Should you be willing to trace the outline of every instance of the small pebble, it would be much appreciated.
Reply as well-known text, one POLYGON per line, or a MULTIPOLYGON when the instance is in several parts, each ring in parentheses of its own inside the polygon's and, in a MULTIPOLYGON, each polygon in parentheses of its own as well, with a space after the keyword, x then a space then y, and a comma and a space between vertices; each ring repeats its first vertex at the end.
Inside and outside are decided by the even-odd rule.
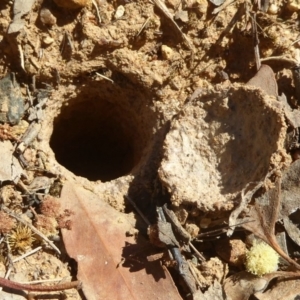
POLYGON ((43 24, 46 25, 52 26, 56 24, 56 17, 52 14, 50 10, 46 8, 42 8, 40 12, 40 19, 43 24))
POLYGON ((77 9, 85 7, 91 3, 91 0, 52 0, 60 7, 70 9, 77 9))
POLYGON ((296 12, 300 10, 300 0, 290 0, 289 2, 288 0, 287 7, 291 12, 296 12))
POLYGON ((277 14, 279 9, 277 5, 273 3, 273 4, 270 5, 268 9, 268 13, 272 15, 276 15, 277 14))
POLYGON ((48 46, 52 44, 54 41, 54 39, 52 37, 48 36, 47 36, 43 38, 42 41, 42 42, 44 46, 48 46))
POLYGON ((216 248, 215 248, 217 253, 223 260, 227 262, 231 265, 236 266, 238 267, 243 265, 244 263, 245 255, 247 250, 246 247, 245 243, 240 240, 236 239, 232 239, 234 240, 221 240, 216 243, 216 248))
POLYGON ((117 7, 114 17, 116 19, 121 19, 119 18, 123 17, 124 13, 125 13, 125 9, 123 5, 121 5, 117 7))
POLYGON ((174 17, 177 21, 178 19, 185 23, 187 23, 189 21, 188 12, 186 11, 181 10, 177 12, 176 13, 174 17))
POLYGON ((165 45, 162 45, 161 48, 162 55, 164 59, 169 60, 171 60, 172 59, 174 54, 173 50, 169 47, 165 45))

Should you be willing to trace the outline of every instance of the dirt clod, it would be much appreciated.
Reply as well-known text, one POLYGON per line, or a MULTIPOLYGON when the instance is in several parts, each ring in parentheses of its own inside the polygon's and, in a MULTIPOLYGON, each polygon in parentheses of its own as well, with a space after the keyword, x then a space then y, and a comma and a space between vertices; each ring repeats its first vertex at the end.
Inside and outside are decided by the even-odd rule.
POLYGON ((283 111, 277 108, 275 99, 264 94, 256 89, 239 86, 235 86, 223 95, 219 93, 212 93, 201 96, 185 107, 181 114, 173 121, 164 145, 164 157, 159 170, 160 179, 171 195, 172 204, 176 206, 183 205, 194 205, 204 211, 209 211, 218 208, 222 210, 232 209, 234 200, 237 195, 245 186, 248 182, 260 180, 267 174, 270 164, 279 153, 284 153, 284 139, 286 127, 284 119, 283 111))
MULTIPOLYGON (((169 0, 108 1, 104 0, 3 0, 0 5, 0 130, 2 160, 0 164, 0 198, 2 210, 9 209, 19 216, 26 216, 27 223, 45 233, 53 242, 44 243, 37 234, 29 232, 29 243, 16 247, 17 234, 28 233, 19 220, 14 224, 2 214, 4 224, 0 238, 0 268, 2 278, 10 272, 10 251, 7 236, 16 256, 25 251, 42 248, 38 252, 14 265, 15 272, 8 278, 23 281, 54 279, 63 280, 68 276, 82 280, 86 299, 99 292, 102 298, 109 299, 116 286, 123 287, 124 276, 119 277, 121 284, 115 285, 106 271, 107 266, 112 274, 125 271, 133 285, 128 285, 128 296, 121 292, 115 298, 136 295, 145 299, 186 299, 190 295, 211 299, 224 297, 224 278, 245 269, 242 259, 245 248, 243 233, 235 231, 237 226, 247 228, 235 221, 247 220, 256 200, 274 188, 277 177, 291 165, 290 151, 294 160, 299 158, 299 132, 300 120, 297 78, 292 70, 299 65, 298 0, 266 1, 262 10, 255 3, 234 1, 227 6, 228 1, 191 0, 187 1, 169 0), (157 210, 167 206, 173 223, 164 232, 158 224, 157 210), (147 224, 151 224, 153 239, 160 247, 153 250, 148 238, 140 249, 141 236, 146 236, 147 224), (50 245, 61 248, 63 243, 70 258, 56 256, 50 245), (153 265, 158 275, 151 274, 144 258, 148 256, 158 259, 153 265), (176 244, 176 261, 167 253, 176 244), (162 267, 164 263, 171 271, 175 284, 162 267), (85 263, 88 276, 79 275, 85 263), (118 237, 114 236, 107 228, 118 229, 118 237), (185 271, 194 272, 187 282, 185 271), (188 239, 182 239, 184 230, 188 231, 188 239), (145 215, 139 218, 136 207, 145 215), (65 211, 58 210, 66 204, 65 211)), ((229 281, 227 295, 247 299, 258 289, 250 282, 252 277, 243 275, 229 281), (235 289, 235 282, 240 282, 238 294, 235 289)), ((285 206, 285 218, 279 227, 299 242, 299 230, 294 230, 299 204, 296 192, 292 206, 285 206)), ((76 290, 64 296, 69 300, 80 299, 76 290)), ((285 253, 296 254, 299 249, 289 249, 285 253)), ((261 220, 256 215, 255 232, 261 220)), ((295 255, 286 261, 293 263, 295 255)))

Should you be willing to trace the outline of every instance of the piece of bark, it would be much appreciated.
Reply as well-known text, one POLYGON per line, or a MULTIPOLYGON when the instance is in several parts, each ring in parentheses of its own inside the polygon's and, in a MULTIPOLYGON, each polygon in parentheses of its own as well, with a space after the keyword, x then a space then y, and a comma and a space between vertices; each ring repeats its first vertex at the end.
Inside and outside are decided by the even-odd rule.
POLYGON ((255 75, 255 76, 250 79, 247 83, 247 85, 250 85, 261 88, 264 91, 269 95, 272 95, 276 97, 278 96, 278 88, 274 73, 272 69, 267 65, 261 65, 260 69, 258 71, 255 75))
POLYGON ((14 148, 14 147, 10 141, 6 140, 7 141, 0 142, 0 155, 1 159, 0 170, 0 182, 3 181, 12 181, 16 183, 18 182, 23 172, 23 170, 18 160, 13 156, 14 148))

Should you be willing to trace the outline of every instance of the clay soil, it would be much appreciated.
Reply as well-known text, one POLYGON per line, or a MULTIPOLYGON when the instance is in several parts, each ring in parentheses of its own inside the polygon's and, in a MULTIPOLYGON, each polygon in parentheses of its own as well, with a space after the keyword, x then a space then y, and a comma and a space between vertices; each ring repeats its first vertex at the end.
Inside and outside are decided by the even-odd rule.
MULTIPOLYGON (((13 71, 20 86, 26 109, 39 90, 47 91, 47 97, 40 120, 41 130, 33 146, 23 154, 29 164, 35 165, 38 154, 42 153, 50 171, 63 181, 67 179, 97 194, 118 211, 127 212, 123 196, 127 194, 134 198, 152 223, 156 221, 155 206, 167 202, 171 204, 179 220, 193 237, 208 226, 221 224, 234 208, 237 194, 251 181, 262 180, 272 166, 283 168, 289 165, 292 159, 284 143, 287 126, 281 113, 272 107, 260 92, 239 90, 257 73, 255 57, 252 19, 255 12, 261 58, 278 57, 264 61, 274 70, 279 94, 284 93, 293 109, 298 107, 291 68, 299 58, 299 19, 297 10, 281 0, 272 3, 266 12, 258 9, 256 3, 235 1, 215 14, 215 4, 207 0, 165 0, 166 7, 180 28, 181 32, 152 1, 98 0, 77 9, 64 8, 49 0, 35 1, 30 12, 24 16, 25 26, 18 32, 9 34, 8 30, 14 16, 12 1, 2 0, 0 4, 0 78, 13 71), (178 140, 185 134, 192 140, 201 139, 200 133, 211 138, 208 142, 197 146, 203 160, 203 184, 199 186, 196 181, 186 181, 193 191, 182 189, 185 179, 194 174, 193 160, 198 161, 196 156, 176 160, 175 149, 187 150, 178 140), (220 95, 234 86, 232 93, 238 98, 232 102, 240 116, 233 121, 232 116, 222 111, 228 105, 220 95), (223 151, 221 146, 227 143, 236 124, 241 127, 241 133, 246 136, 242 143, 232 144, 223 151), (195 109, 193 99, 210 93, 214 96, 195 109), (269 132, 275 139, 268 138, 268 145, 264 145, 264 135, 251 134, 255 132, 269 132), (269 118, 267 122, 256 118, 262 106, 269 118), (259 106, 250 106, 247 99, 258 98, 259 106), (178 128, 185 128, 184 133, 175 134, 178 128), (198 195, 202 199, 208 198, 207 202, 195 199, 198 195), (227 134, 216 137, 222 130, 227 134), (243 177, 245 168, 250 175, 243 177)), ((18 281, 30 281, 69 276, 76 274, 67 258, 60 263, 46 253, 38 254, 16 266, 11 279, 18 281)), ((27 110, 14 128, 17 136, 21 136, 30 122, 27 110)), ((66 295, 67 299, 81 299, 82 295, 72 292, 66 295)), ((25 184, 29 184, 37 173, 29 172, 25 184)), ((11 193, 19 200, 20 189, 11 193)), ((0 271, 3 277, 6 269, 2 263, 0 271)), ((20 295, 10 299, 23 299, 20 295)))

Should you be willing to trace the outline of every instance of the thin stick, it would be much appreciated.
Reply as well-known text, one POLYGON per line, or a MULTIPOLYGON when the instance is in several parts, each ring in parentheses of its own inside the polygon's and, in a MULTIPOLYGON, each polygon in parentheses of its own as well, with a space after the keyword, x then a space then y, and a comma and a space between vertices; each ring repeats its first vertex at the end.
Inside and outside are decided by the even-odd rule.
POLYGON ((296 65, 299 63, 296 60, 288 58, 281 56, 269 56, 271 57, 261 58, 260 60, 261 62, 273 60, 276 61, 286 62, 292 64, 292 65, 296 65))
POLYGON ((56 291, 60 291, 73 288, 80 289, 81 287, 81 282, 79 281, 75 281, 66 283, 58 284, 53 286, 37 285, 37 286, 30 284, 24 284, 16 282, 6 279, 0 277, 0 286, 17 290, 35 291, 48 292, 56 291))
MULTIPOLYGON (((10 247, 8 243, 7 244, 6 242, 9 253, 8 251, 8 258, 7 256, 9 264, 8 265, 8 269, 6 270, 4 278, 6 278, 4 279, 8 278, 12 269, 11 264, 12 266, 12 262, 11 258, 10 253, 11 252, 10 247)), ((0 293, 3 290, 1 286, 0 287, 0 293)), ((2 241, 4 238, 3 236, 2 241)))
POLYGON ((19 43, 18 48, 20 55, 20 63, 23 70, 25 71, 24 60, 24 54, 21 46, 19 43))
POLYGON ((31 93, 30 93, 28 85, 24 85, 26 86, 27 97, 28 95, 30 106, 33 106, 33 100, 31 96, 31 93))
POLYGON ((37 71, 40 69, 40 65, 37 64, 35 60, 31 57, 29 57, 29 60, 34 67, 35 67, 37 71))
MULTIPOLYGON (((7 279, 9 276, 12 270, 12 269, 13 268, 9 267, 6 272, 4 278, 5 279, 7 279)), ((0 291, 4 290, 3 289, 0 284, 0 291)))
POLYGON ((8 208, 3 205, 1 207, 2 210, 12 217, 13 217, 26 226, 30 228, 33 232, 39 236, 51 247, 59 254, 61 254, 60 250, 54 245, 52 241, 51 241, 42 233, 29 223, 25 221, 19 216, 13 212, 8 209, 8 208))
POLYGON ((125 195, 125 197, 131 204, 142 218, 147 225, 150 226, 151 226, 151 223, 149 221, 141 211, 136 205, 134 201, 127 195, 125 195))
POLYGON ((254 42, 254 51, 256 64, 257 72, 260 69, 261 65, 259 51, 259 42, 257 30, 256 15, 254 12, 253 17, 251 17, 252 23, 253 36, 254 42))
POLYGON ((187 262, 189 266, 189 268, 193 276, 199 287, 203 287, 202 286, 199 280, 195 271, 194 270, 195 266, 189 261, 187 261, 187 262))
POLYGON ((73 277, 69 276, 65 276, 67 277, 61 278, 51 279, 39 280, 24 282, 21 283, 24 284, 31 284, 31 285, 33 284, 48 283, 61 282, 67 279, 71 279, 73 277))
POLYGON ((113 83, 115 82, 111 79, 97 72, 96 71, 96 75, 100 76, 100 77, 113 83))
POLYGON ((92 0, 92 4, 93 4, 96 10, 97 15, 99 24, 103 23, 102 22, 100 15, 98 6, 96 2, 94 1, 96 0, 92 0))
POLYGON ((189 242, 189 246, 193 249, 196 255, 201 261, 205 261, 205 258, 203 256, 195 247, 191 242, 189 242))
POLYGON ((138 32, 135 37, 138 37, 144 29, 148 22, 149 22, 150 18, 151 17, 148 17, 145 22, 144 22, 142 26, 138 32))
POLYGON ((300 38, 299 38, 295 40, 290 46, 291 46, 300 41, 300 38))
POLYGON ((8 277, 9 277, 12 270, 12 267, 8 267, 10 268, 6 271, 5 277, 4 275, 4 279, 8 279, 8 277))
POLYGON ((29 256, 37 252, 43 248, 40 246, 28 252, 17 258, 13 260, 13 264, 14 263, 23 259, 24 258, 29 256))
POLYGON ((68 32, 66 31, 65 30, 66 41, 69 46, 73 52, 74 49, 74 45, 72 41, 68 32))
MULTIPOLYGON (((12 268, 10 266, 5 273, 4 279, 7 279, 11 272, 12 268)), ((0 287, 0 292, 3 290, 1 286, 0 287)))

